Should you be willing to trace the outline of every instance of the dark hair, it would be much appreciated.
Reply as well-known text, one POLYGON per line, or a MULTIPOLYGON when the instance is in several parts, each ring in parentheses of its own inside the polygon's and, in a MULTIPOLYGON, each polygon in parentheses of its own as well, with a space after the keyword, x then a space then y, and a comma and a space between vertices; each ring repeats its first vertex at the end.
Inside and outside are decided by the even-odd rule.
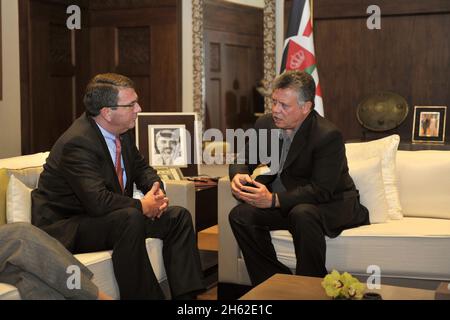
POLYGON ((299 104, 309 101, 312 102, 312 109, 314 109, 314 103, 316 87, 313 77, 309 74, 307 72, 294 70, 295 71, 287 71, 278 76, 274 81, 273 90, 290 88, 296 91, 298 95, 297 99, 299 104))
POLYGON ((134 88, 134 84, 132 80, 125 76, 113 73, 107 73, 105 74, 98 74, 91 80, 87 86, 83 101, 85 105, 87 115, 91 116, 95 116, 99 115, 100 111, 103 107, 112 107, 117 105, 118 95, 120 88, 134 88))

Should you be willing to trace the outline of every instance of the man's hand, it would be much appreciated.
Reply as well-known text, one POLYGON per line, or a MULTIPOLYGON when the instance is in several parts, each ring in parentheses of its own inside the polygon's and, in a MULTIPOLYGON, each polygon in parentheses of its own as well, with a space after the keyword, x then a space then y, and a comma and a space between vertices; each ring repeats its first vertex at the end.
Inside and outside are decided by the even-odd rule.
POLYGON ((167 209, 169 201, 162 190, 160 188, 159 182, 155 182, 152 187, 150 191, 140 200, 142 205, 143 213, 147 217, 152 219, 159 218, 164 212, 167 209))
POLYGON ((253 180, 251 178, 248 174, 236 174, 233 178, 231 182, 231 191, 234 196, 238 199, 240 199, 241 188, 242 188, 244 184, 251 183, 252 183, 253 180))
POLYGON ((238 194, 238 198, 249 204, 255 207, 260 208, 271 208, 272 204, 272 194, 265 185, 258 182, 254 180, 250 179, 251 181, 248 183, 252 183, 256 187, 246 186, 241 186, 240 190, 238 194))

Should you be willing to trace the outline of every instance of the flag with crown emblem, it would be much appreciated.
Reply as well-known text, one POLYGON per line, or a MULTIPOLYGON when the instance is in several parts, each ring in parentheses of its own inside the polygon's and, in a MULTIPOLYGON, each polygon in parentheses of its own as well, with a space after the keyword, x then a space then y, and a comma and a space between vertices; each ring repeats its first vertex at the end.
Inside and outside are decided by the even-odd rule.
POLYGON ((309 4, 309 0, 293 0, 285 43, 280 73, 284 72, 286 70, 298 70, 305 71, 313 77, 316 85, 315 109, 320 115, 324 115, 323 103, 315 57, 310 5, 309 4))

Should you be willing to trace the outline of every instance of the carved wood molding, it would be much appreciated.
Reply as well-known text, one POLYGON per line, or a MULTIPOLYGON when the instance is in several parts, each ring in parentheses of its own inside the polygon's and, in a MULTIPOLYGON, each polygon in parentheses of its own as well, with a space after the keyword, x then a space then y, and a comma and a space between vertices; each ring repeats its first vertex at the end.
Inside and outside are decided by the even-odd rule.
MULTIPOLYGON (((265 0, 264 13, 264 79, 263 83, 265 91, 268 91, 270 86, 274 79, 276 75, 276 61, 275 57, 276 45, 276 12, 275 1, 269 0, 265 0)), ((265 97, 265 113, 271 112, 271 97, 265 97)))
POLYGON ((204 60, 203 29, 203 14, 204 0, 192 0, 192 13, 193 51, 193 110, 198 114, 198 120, 204 128, 205 124, 204 120, 205 110, 205 105, 204 101, 205 97, 204 82, 205 84, 204 60))

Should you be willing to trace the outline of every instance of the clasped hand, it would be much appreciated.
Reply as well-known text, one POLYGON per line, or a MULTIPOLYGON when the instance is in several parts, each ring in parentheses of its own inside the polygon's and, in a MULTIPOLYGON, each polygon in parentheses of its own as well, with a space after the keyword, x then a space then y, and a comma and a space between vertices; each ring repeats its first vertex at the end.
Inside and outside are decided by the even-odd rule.
POLYGON ((143 213, 146 217, 153 219, 158 218, 165 212, 169 204, 169 200, 164 193, 160 187, 159 182, 155 182, 152 187, 141 200, 142 205, 143 213))
POLYGON ((265 185, 258 182, 254 180, 247 174, 236 174, 231 182, 231 191, 234 196, 239 199, 249 204, 258 208, 270 208, 272 204, 272 194, 265 185), (256 187, 249 186, 245 186, 245 184, 252 184, 256 187))

